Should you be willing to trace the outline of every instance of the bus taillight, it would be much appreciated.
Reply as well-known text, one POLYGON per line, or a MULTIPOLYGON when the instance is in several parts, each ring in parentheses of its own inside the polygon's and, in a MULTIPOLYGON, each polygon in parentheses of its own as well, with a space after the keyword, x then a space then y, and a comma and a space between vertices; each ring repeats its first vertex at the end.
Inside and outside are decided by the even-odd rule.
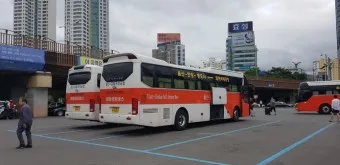
POLYGON ((138 113, 138 99, 134 98, 132 100, 132 115, 137 115, 138 113))
POLYGON ((90 112, 94 112, 95 108, 95 101, 96 100, 92 99, 90 101, 90 112))

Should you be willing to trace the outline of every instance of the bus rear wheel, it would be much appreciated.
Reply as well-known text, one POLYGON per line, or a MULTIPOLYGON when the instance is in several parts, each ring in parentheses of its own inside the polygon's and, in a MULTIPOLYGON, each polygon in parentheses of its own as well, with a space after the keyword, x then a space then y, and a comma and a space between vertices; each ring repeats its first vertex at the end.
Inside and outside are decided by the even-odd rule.
POLYGON ((176 113, 174 126, 175 130, 180 131, 184 130, 184 128, 185 130, 188 124, 188 116, 186 112, 185 114, 185 111, 180 109, 180 111, 179 109, 177 113, 176 113))
POLYGON ((319 109, 319 113, 322 114, 329 114, 331 112, 331 108, 330 105, 326 104, 322 104, 319 109))

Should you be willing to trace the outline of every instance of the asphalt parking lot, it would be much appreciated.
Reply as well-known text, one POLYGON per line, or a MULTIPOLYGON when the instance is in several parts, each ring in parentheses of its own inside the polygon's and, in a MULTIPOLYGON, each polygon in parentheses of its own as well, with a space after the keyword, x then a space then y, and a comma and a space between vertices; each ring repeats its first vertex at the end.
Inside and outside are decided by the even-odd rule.
POLYGON ((215 164, 252 165, 277 164, 281 165, 286 164, 310 165, 315 164, 338 164, 339 160, 337 156, 340 152, 340 123, 328 122, 329 116, 305 113, 297 113, 292 109, 278 109, 278 115, 265 116, 262 109, 257 109, 255 118, 248 117, 239 122, 213 122, 194 124, 184 131, 173 131, 169 128, 164 128, 153 129, 134 126, 110 125, 93 122, 68 120, 63 117, 52 117, 35 119, 32 130, 33 135, 33 149, 15 150, 18 143, 15 132, 17 120, 0 120, 0 139, 1 143, 0 152, 2 164, 11 165, 18 165, 22 164, 29 165, 43 164, 56 165, 64 164, 81 165, 167 165, 215 164))

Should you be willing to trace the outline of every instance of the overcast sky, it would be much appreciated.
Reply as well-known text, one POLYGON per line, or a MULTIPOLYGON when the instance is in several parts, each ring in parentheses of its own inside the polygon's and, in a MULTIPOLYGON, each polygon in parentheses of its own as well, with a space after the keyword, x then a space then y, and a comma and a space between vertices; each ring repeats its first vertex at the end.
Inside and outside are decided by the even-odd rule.
MULTIPOLYGON (((227 36, 227 25, 229 22, 250 21, 254 22, 255 39, 256 44, 259 50, 258 55, 258 64, 261 69, 269 69, 273 66, 277 67, 279 66, 288 67, 293 65, 291 61, 302 61, 301 66, 307 70, 311 70, 312 66, 312 61, 320 58, 320 53, 325 53, 332 57, 336 57, 335 5, 333 0, 170 0, 110 0, 110 47, 121 52, 131 51, 151 56, 151 49, 156 48, 157 32, 177 32, 181 33, 182 41, 186 47, 186 64, 199 64, 210 57, 214 57, 224 59, 226 55, 225 41, 227 36)), ((13 0, 0 0, 0 9, 1 13, 0 28, 13 29, 13 0)), ((64 25, 64 0, 57 0, 57 26, 64 25)), ((64 41, 63 29, 57 29, 57 41, 64 41)))

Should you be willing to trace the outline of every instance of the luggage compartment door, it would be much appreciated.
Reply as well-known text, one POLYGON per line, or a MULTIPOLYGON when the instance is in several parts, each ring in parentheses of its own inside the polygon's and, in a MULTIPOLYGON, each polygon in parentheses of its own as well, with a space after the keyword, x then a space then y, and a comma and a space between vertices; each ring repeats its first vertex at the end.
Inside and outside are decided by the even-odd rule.
POLYGON ((225 88, 213 87, 212 88, 212 105, 223 105, 227 104, 227 90, 225 88))

